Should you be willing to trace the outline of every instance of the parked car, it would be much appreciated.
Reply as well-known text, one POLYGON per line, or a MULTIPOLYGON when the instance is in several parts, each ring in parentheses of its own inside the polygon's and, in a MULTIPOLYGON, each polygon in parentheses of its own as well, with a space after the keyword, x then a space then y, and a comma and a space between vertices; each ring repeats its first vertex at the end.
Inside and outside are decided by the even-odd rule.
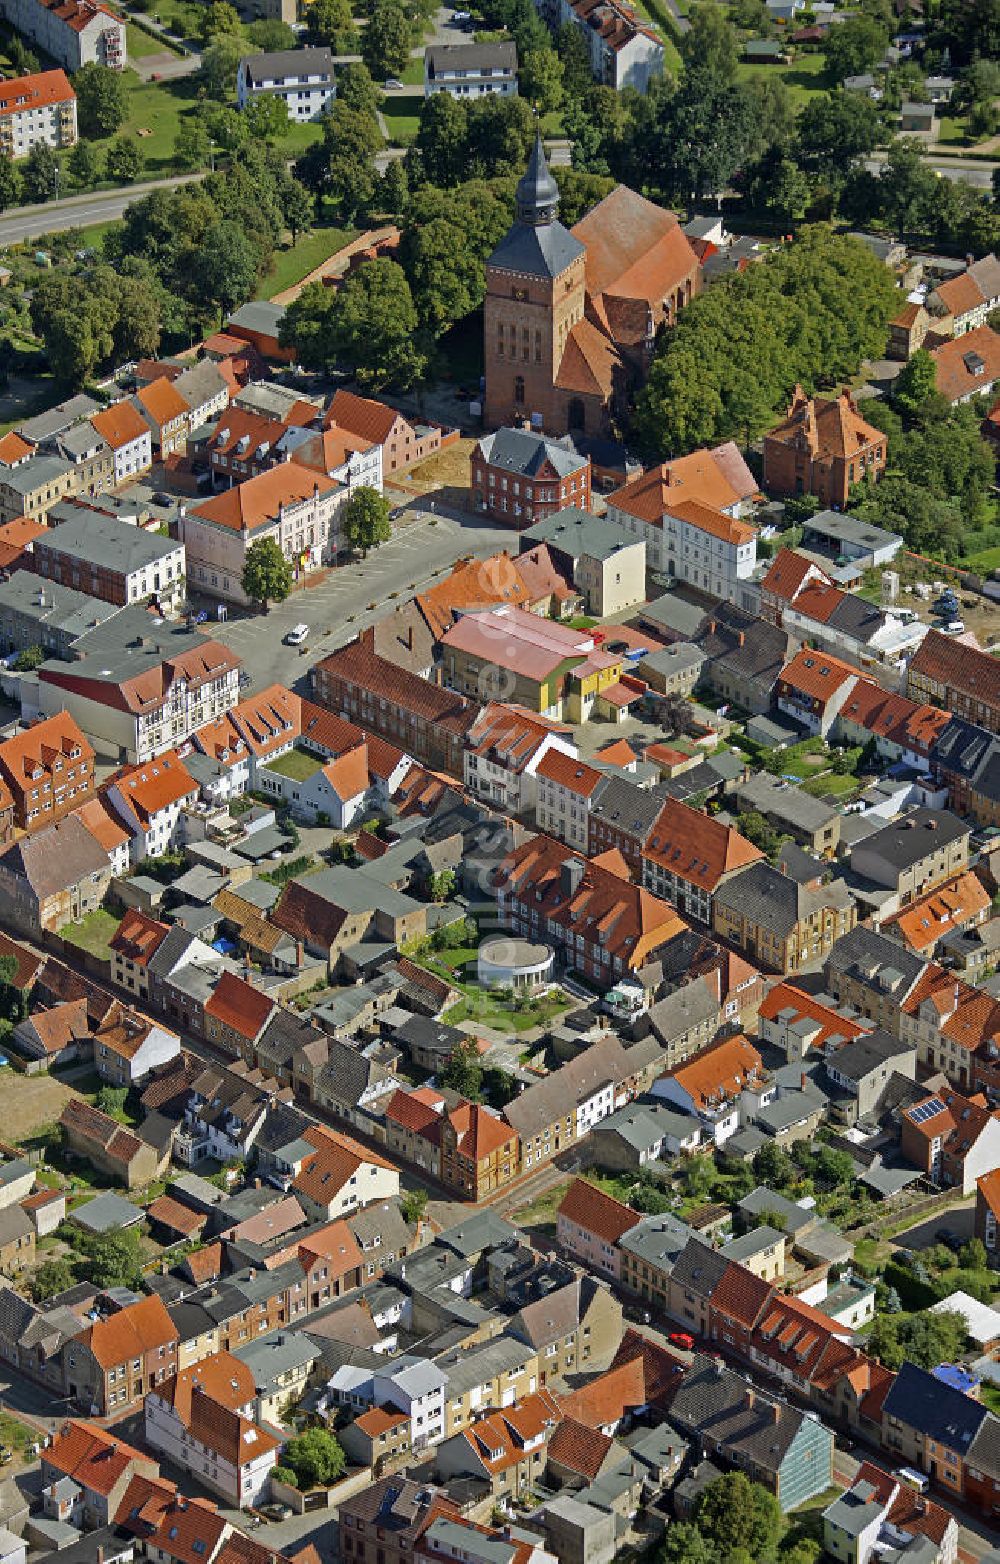
POLYGON ((954 619, 947 623, 943 626, 942 633, 946 635, 955 636, 962 635, 965 631, 965 625, 963 620, 959 619, 954 619))
POLYGON ((695 1340, 691 1334, 683 1331, 670 1332, 668 1339, 669 1343, 688 1351, 694 1350, 695 1345, 695 1340))
POLYGON ((284 1503, 273 1502, 260 1506, 260 1512, 269 1520, 277 1522, 291 1518, 294 1512, 290 1506, 284 1503))
POLYGON ((309 626, 303 622, 292 627, 284 637, 285 643, 291 646, 301 646, 306 640, 309 633, 309 626))

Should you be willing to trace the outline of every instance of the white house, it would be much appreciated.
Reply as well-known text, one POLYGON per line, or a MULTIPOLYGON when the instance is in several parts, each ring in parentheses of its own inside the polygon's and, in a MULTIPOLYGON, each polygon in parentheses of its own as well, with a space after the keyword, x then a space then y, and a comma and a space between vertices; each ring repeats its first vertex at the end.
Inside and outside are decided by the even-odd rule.
POLYGON ((240 60, 237 73, 237 104, 242 111, 249 103, 263 96, 278 96, 285 102, 291 123, 303 123, 321 118, 336 92, 333 58, 329 47, 312 47, 263 53, 244 57, 240 60))
POLYGON ((182 811, 197 801, 198 784, 175 754, 165 754, 135 767, 110 785, 107 795, 109 803, 131 833, 131 862, 136 863, 148 858, 160 856, 175 847, 180 840, 182 811))
POLYGON ((466 100, 491 95, 514 96, 518 92, 516 43, 512 40, 500 40, 492 43, 430 46, 424 52, 424 87, 425 99, 444 92, 458 99, 466 100))
POLYGON ((97 1072, 103 1080, 114 1086, 130 1086, 145 1079, 153 1070, 177 1057, 181 1050, 180 1039, 177 1034, 141 1017, 138 1013, 117 1004, 94 1036, 94 1059, 97 1072))
POLYGON ((132 403, 124 400, 113 404, 90 417, 89 421, 96 433, 102 437, 112 449, 114 457, 114 486, 120 486, 149 471, 152 465, 152 434, 149 426, 132 403))
POLYGON ((324 759, 303 749, 294 749, 288 754, 256 767, 254 785, 276 800, 285 802, 295 817, 308 823, 326 823, 337 829, 346 830, 363 817, 369 806, 369 777, 366 744, 362 743, 334 759, 324 759))
POLYGON ((41 47, 42 51, 71 73, 90 61, 118 70, 124 69, 127 61, 125 24, 121 18, 97 0, 64 0, 59 6, 42 0, 0 0, 0 12, 16 31, 41 47))
POLYGON ((756 528, 733 513, 686 492, 686 484, 672 485, 667 464, 639 477, 608 496, 607 518, 628 534, 645 540, 648 569, 660 572, 712 596, 736 603, 740 599, 740 585, 752 577, 757 567, 756 528))
POLYGON ((232 1505, 243 1508, 257 1504, 268 1492, 271 1474, 281 1448, 281 1441, 253 1421, 256 1392, 252 1374, 246 1364, 227 1353, 218 1353, 181 1372, 148 1392, 144 1405, 144 1427, 146 1443, 232 1505))
POLYGON ((578 753, 570 727, 514 705, 491 703, 484 708, 468 732, 464 757, 464 779, 466 787, 481 799, 506 813, 519 814, 535 807, 537 796, 536 775, 540 764, 552 751, 574 760, 578 753))
POLYGON ((16 160, 27 156, 35 145, 43 144, 55 148, 72 146, 77 140, 76 98, 63 70, 54 70, 0 82, 0 153, 16 160))
MULTIPOLYGON (((639 18, 631 5, 614 0, 603 0, 599 8, 590 0, 555 0, 555 17, 558 24, 570 23, 578 29, 585 42, 595 80, 619 90, 629 86, 646 93, 652 80, 662 74, 663 45, 651 27, 639 18)), ((553 10, 551 0, 536 0, 536 7, 547 14, 553 10)))
POLYGON ((773 1078, 765 1073, 759 1053, 743 1035, 738 1034, 713 1042, 653 1083, 652 1094, 699 1120, 705 1140, 720 1146, 758 1111, 774 1099, 777 1089, 773 1078))
POLYGON ((381 1406, 392 1404, 409 1417, 411 1428, 411 1448, 415 1452, 440 1442, 445 1433, 445 1395, 448 1381, 446 1375, 436 1363, 427 1360, 403 1357, 387 1365, 385 1371, 375 1371, 372 1380, 372 1393, 375 1404, 381 1406))
POLYGON ((551 747, 543 755, 536 768, 536 823, 540 831, 565 842, 585 854, 588 849, 591 802, 605 774, 586 762, 566 755, 559 749, 551 747))

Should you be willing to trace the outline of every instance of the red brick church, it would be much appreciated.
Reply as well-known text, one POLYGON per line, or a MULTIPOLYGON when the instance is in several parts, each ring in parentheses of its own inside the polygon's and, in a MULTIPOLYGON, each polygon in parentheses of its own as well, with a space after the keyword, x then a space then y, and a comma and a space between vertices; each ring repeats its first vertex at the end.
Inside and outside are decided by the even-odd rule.
POLYGON ((487 262, 484 315, 485 421, 491 429, 529 419, 533 427, 550 434, 579 433, 605 437, 624 414, 633 391, 647 373, 656 331, 700 290, 700 263, 676 216, 620 185, 569 230, 558 220, 559 190, 548 168, 539 136, 516 194, 516 221, 487 262))

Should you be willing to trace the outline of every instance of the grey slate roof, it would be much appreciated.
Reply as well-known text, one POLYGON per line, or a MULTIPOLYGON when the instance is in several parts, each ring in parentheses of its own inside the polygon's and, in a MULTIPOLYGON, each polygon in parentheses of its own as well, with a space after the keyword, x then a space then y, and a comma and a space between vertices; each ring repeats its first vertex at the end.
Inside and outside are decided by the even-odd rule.
POLYGON ((676 1283, 703 1297, 710 1297, 728 1267, 729 1262, 722 1255, 699 1239, 692 1237, 676 1260, 672 1276, 676 1283))
POLYGON ((885 936, 859 924, 838 940, 826 959, 825 970, 828 979, 833 973, 843 973, 894 995, 901 1001, 912 988, 927 966, 923 959, 910 953, 906 948, 885 936))
POLYGON ((585 253, 585 247, 559 221, 547 225, 536 227, 515 223, 493 252, 486 263, 487 267, 528 275, 556 278, 585 253))
POLYGON ((743 1378, 718 1366, 704 1355, 696 1354, 671 1403, 670 1418, 685 1432, 704 1433, 713 1445, 720 1444, 732 1460, 740 1456, 760 1470, 778 1472, 807 1414, 776 1397, 765 1396, 759 1389, 755 1392, 752 1405, 748 1404, 747 1385, 743 1378))
POLYGON ((740 806, 757 809, 777 820, 786 822, 791 826, 811 833, 822 829, 840 813, 837 809, 812 797, 800 788, 780 781, 764 772, 757 772, 741 784, 736 792, 740 806))
POLYGON ((698 1128, 690 1116, 659 1103, 634 1103, 620 1109, 595 1125, 592 1133, 596 1136, 617 1135, 637 1153, 645 1152, 669 1134, 680 1140, 685 1140, 698 1128))
POLYGON ((46 549, 57 550, 72 559, 123 573, 131 573, 156 564, 178 552, 179 546, 176 540, 164 537, 97 511, 83 510, 74 504, 52 507, 59 524, 40 540, 46 549))
POLYGON ((888 1033, 878 1030, 859 1037, 843 1045, 826 1061, 827 1069, 831 1067, 848 1080, 858 1084, 874 1070, 881 1068, 891 1060, 914 1051, 914 1045, 909 1045, 893 1037, 888 1033))
POLYGON ((917 1430, 961 1456, 966 1456, 973 1439, 989 1414, 988 1409, 968 1396, 936 1379, 931 1372, 904 1361, 883 1403, 884 1413, 917 1430))
POLYGON ((587 464, 587 459, 578 453, 568 435, 558 440, 524 430, 511 428, 504 428, 481 438, 480 448, 486 461, 510 473, 531 476, 538 472, 544 463, 550 464, 560 477, 568 477, 582 470, 587 464))
MULTIPOLYGON (((226 324, 230 327, 235 326, 265 334, 277 334, 285 312, 285 307, 265 300, 253 300, 237 309, 228 319, 226 324)), ((276 55, 257 57, 270 60, 292 57, 302 53, 325 55, 330 59, 330 51, 321 49, 304 51, 286 51, 276 55)))
POLYGON ((553 513, 537 522, 520 534, 520 550, 522 554, 538 544, 550 544, 575 559, 585 555, 594 559, 605 560, 623 547, 633 545, 636 540, 615 523, 572 505, 553 513))
POLYGON ((757 862, 721 886, 716 893, 716 903, 737 912, 758 926, 765 926, 780 936, 787 937, 799 922, 821 909, 848 910, 853 902, 844 880, 834 880, 816 890, 798 884, 767 864, 757 862))
POLYGON ((514 40, 501 39, 488 43, 476 43, 428 46, 425 51, 425 62, 430 80, 457 70, 472 72, 495 68, 517 71, 517 50, 514 40))
POLYGON ((17 432, 30 442, 39 443, 64 431, 80 420, 101 411, 105 404, 91 397, 81 393, 34 417, 26 420, 17 426, 17 432))
POLYGON ((597 785, 590 799, 590 818, 601 821, 614 828, 632 836, 644 843, 663 807, 663 800, 655 793, 639 787, 626 777, 606 776, 597 785))
POLYGON ((643 1217, 619 1239, 619 1247, 659 1270, 666 1272, 672 1271, 679 1257, 693 1236, 690 1228, 678 1219, 667 1214, 643 1217))
POLYGON ((918 808, 896 820, 887 823, 883 828, 867 838, 860 851, 865 855, 876 854, 894 868, 901 871, 922 860, 932 853, 942 849, 971 834, 971 824, 946 810, 918 808))
POLYGON ((47 484, 55 484, 73 470, 73 464, 60 457, 44 455, 34 455, 18 467, 4 470, 3 482, 5 487, 22 496, 33 492, 47 484))

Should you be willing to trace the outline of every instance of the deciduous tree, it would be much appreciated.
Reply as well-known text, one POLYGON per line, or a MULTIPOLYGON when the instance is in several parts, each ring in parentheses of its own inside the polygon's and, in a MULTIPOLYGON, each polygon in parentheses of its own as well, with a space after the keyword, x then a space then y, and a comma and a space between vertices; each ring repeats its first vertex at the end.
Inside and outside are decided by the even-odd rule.
POLYGON ((245 561, 241 582, 243 590, 247 597, 261 604, 266 613, 271 602, 283 602, 289 595, 292 584, 291 568, 274 538, 264 538, 250 545, 246 552, 245 561))
MULTIPOLYGON (((369 550, 389 541, 392 534, 389 503, 376 489, 367 485, 362 485, 354 490, 341 509, 340 518, 340 533, 353 548, 360 548, 365 559, 369 550)), ((441 899, 432 891, 436 899, 441 899)))
POLYGON ((399 0, 377 0, 361 41, 362 57, 375 80, 383 81, 390 76, 397 76, 407 67, 412 40, 411 24, 399 0))
POLYGON ((79 135, 88 138, 105 138, 115 134, 128 117, 129 103, 129 83, 125 73, 93 61, 88 61, 73 75, 73 88, 76 94, 79 135))
POLYGON ((410 288, 402 268, 395 261, 379 258, 359 268, 347 278, 337 294, 333 316, 333 333, 336 349, 346 362, 354 365, 359 385, 377 390, 389 385, 407 386, 421 375, 426 363, 426 355, 418 338, 419 323, 410 288))

